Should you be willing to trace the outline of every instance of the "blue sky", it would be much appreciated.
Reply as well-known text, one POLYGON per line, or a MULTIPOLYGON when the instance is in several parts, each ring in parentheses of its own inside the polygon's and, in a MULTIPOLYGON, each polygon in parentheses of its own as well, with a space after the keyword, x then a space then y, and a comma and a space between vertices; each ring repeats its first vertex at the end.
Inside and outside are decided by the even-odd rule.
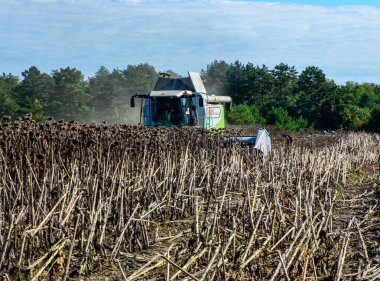
POLYGON ((314 65, 322 68, 328 77, 341 84, 347 81, 380 83, 380 4, 376 1, 251 1, 214 0, 53 0, 0 0, 0 72, 18 74, 33 65, 48 73, 55 69, 68 66, 79 68, 86 77, 94 75, 102 64, 110 69, 116 68, 123 69, 128 65, 147 62, 153 65, 157 71, 171 69, 185 76, 187 70, 200 71, 215 59, 231 62, 239 60, 244 63, 251 62, 258 65, 264 64, 271 68, 282 62, 295 66, 299 72, 308 66, 314 65))
POLYGON ((327 6, 332 7, 348 5, 365 5, 380 6, 380 1, 376 0, 364 0, 360 1, 354 0, 317 0, 319 1, 313 0, 284 0, 278 1, 274 0, 264 1, 260 1, 250 0, 252 1, 247 0, 247 2, 259 2, 290 3, 299 4, 314 5, 327 6))

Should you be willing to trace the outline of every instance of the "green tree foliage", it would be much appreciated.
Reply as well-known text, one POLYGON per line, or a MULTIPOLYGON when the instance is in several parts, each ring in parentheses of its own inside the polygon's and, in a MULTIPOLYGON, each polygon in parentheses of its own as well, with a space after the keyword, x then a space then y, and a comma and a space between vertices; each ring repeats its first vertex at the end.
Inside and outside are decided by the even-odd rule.
POLYGON ((294 89, 297 83, 297 72, 294 66, 290 66, 286 64, 282 63, 275 66, 271 73, 273 77, 274 82, 273 83, 273 94, 270 102, 272 106, 286 106, 288 110, 295 106, 294 97, 293 95, 294 89))
POLYGON ((327 81, 325 75, 322 70, 316 67, 308 67, 303 71, 302 71, 299 77, 297 85, 298 97, 296 104, 298 116, 302 116, 308 120, 313 124, 315 124, 319 121, 317 121, 321 114, 319 111, 319 106, 324 98, 326 98, 327 90, 326 83, 327 81))
POLYGON ((345 106, 342 113, 342 127, 347 130, 357 130, 363 128, 368 122, 371 116, 371 112, 369 110, 355 105, 350 104, 346 106, 345 106))
POLYGON ((271 96, 273 85, 273 77, 271 74, 269 69, 264 65, 262 67, 258 66, 255 66, 251 63, 244 65, 237 61, 230 65, 227 71, 227 83, 228 95, 232 96, 235 103, 242 103, 253 104, 259 107, 265 114, 265 106, 271 98, 271 96))
POLYGON ((230 112, 228 112, 227 118, 230 123, 233 124, 241 124, 245 125, 260 124, 265 124, 266 120, 260 115, 260 111, 259 108, 253 105, 250 106, 246 104, 241 104, 234 106, 230 112))
POLYGON ((98 119, 103 119, 107 120, 111 122, 117 122, 118 118, 118 113, 117 108, 118 104, 117 99, 117 95, 121 93, 120 89, 123 83, 119 80, 123 80, 121 73, 117 70, 115 70, 111 73, 103 66, 96 72, 95 76, 89 79, 89 90, 92 97, 91 102, 92 112, 91 117, 93 121, 101 121, 98 119))
POLYGON ((255 66, 249 62, 246 66, 246 82, 245 80, 247 91, 247 95, 249 103, 255 104, 261 108, 261 110, 265 110, 265 106, 271 98, 272 94, 272 90, 274 81, 273 77, 270 72, 270 71, 265 65, 261 66, 255 66))
POLYGON ((248 102, 247 93, 247 89, 248 83, 245 71, 245 67, 241 62, 237 61, 235 61, 232 65, 231 63, 226 73, 228 82, 227 87, 227 92, 232 98, 234 102, 238 104, 242 103, 246 103, 248 102))
POLYGON ((342 114, 344 99, 344 95, 340 96, 337 92, 334 92, 333 96, 324 99, 320 102, 318 118, 315 127, 319 129, 328 130, 336 130, 342 127, 343 118, 342 114))
MULTIPOLYGON (((260 110, 259 115, 266 119, 269 124, 275 124, 287 130, 303 130, 309 128, 328 130, 344 129, 349 130, 357 130, 365 127, 371 117, 371 110, 380 102, 379 85, 367 84, 348 83, 344 86, 338 86, 331 80, 327 79, 323 71, 317 67, 312 66, 305 68, 299 75, 294 66, 290 66, 282 63, 269 70, 265 65, 261 67, 249 63, 245 65, 238 61, 236 61, 228 66, 225 79, 218 77, 219 81, 224 81, 227 90, 226 94, 231 96, 235 104, 244 104, 249 107, 253 105, 260 110)), ((256 122, 247 107, 238 107, 236 112, 231 112, 229 121, 235 123, 249 123, 256 122)), ((218 64, 215 60, 203 74, 206 78, 218 64)))
POLYGON ((66 67, 68 68, 61 68, 53 71, 52 76, 54 80, 54 89, 48 100, 48 104, 46 112, 48 116, 56 117, 54 118, 58 119, 73 120, 86 121, 91 110, 91 96, 88 90, 87 84, 84 80, 83 75, 80 71, 74 68, 66 67))
POLYGON ((126 96, 128 97, 134 94, 139 93, 143 93, 147 92, 151 90, 155 81, 157 77, 157 73, 154 67, 146 63, 142 64, 136 65, 128 65, 126 70, 122 71, 123 75, 126 80, 126 86, 127 84, 126 92, 126 96))
POLYGON ((225 61, 221 60, 222 61, 215 60, 209 65, 208 65, 206 70, 202 70, 201 75, 208 93, 219 95, 223 95, 226 94, 227 90, 227 74, 229 66, 225 61))
MULTIPOLYGON (((224 61, 213 60, 201 74, 209 93, 228 95, 232 97, 234 106, 227 116, 229 122, 235 124, 274 124, 286 130, 304 130, 310 128, 329 130, 343 129, 348 130, 364 130, 379 131, 380 84, 348 82, 344 85, 336 85, 333 81, 328 79, 322 70, 314 66, 307 67, 299 74, 294 66, 281 63, 270 69, 266 65, 258 66, 251 63, 243 64, 239 60, 229 64, 224 61)), ((157 76, 154 67, 146 63, 137 65, 130 65, 124 70, 115 69, 111 71, 101 66, 94 76, 85 81, 81 72, 77 69, 68 67, 55 70, 50 74, 42 73, 37 67, 33 66, 23 72, 21 82, 16 76, 3 74, 0 78, 0 116, 5 115, 16 117, 31 112, 37 121, 50 116, 60 119, 97 122, 105 119, 112 123, 137 123, 140 112, 140 100, 136 99, 136 106, 133 110, 129 105, 130 97, 137 93, 146 93, 151 90, 157 76)), ((175 72, 169 71, 173 77, 178 76, 175 72)))
POLYGON ((268 124, 273 125, 275 125, 287 131, 303 131, 309 128, 307 120, 302 117, 300 117, 296 119, 291 117, 285 109, 280 107, 272 107, 271 111, 269 113, 267 118, 268 124))
POLYGON ((45 118, 45 113, 44 111, 47 104, 48 97, 52 93, 54 86, 54 81, 51 76, 45 73, 41 73, 37 67, 33 66, 26 70, 22 73, 23 79, 15 89, 16 93, 19 112, 22 115, 31 112, 36 120, 40 121, 45 118))
POLYGON ((380 103, 373 108, 373 109, 371 113, 370 120, 369 118, 368 124, 366 128, 367 129, 371 131, 380 133, 380 103))
POLYGON ((16 117, 18 114, 19 108, 16 101, 15 94, 15 90, 19 82, 19 78, 13 75, 3 73, 0 77, 0 118, 1 120, 2 116, 7 115, 12 117, 16 117))
POLYGON ((98 122, 103 119, 104 119, 112 123, 130 123, 136 120, 137 116, 140 112, 138 107, 134 109, 129 107, 129 101, 131 96, 137 93, 145 93, 151 90, 157 76, 157 74, 153 66, 146 64, 141 64, 137 65, 128 65, 127 69, 123 70, 114 69, 111 73, 106 67, 101 67, 93 77, 89 79, 89 90, 92 97, 91 102, 93 112, 91 113, 92 121, 98 122))
POLYGON ((124 123, 134 123, 139 118, 141 101, 139 102, 137 99, 136 108, 132 109, 129 105, 131 96, 135 94, 147 93, 151 90, 157 78, 157 73, 154 67, 146 63, 142 64, 136 65, 128 65, 126 69, 122 71, 123 79, 125 79, 125 84, 126 86, 122 93, 118 96, 118 100, 120 105, 119 110, 124 113, 120 115, 119 122, 124 123))
POLYGON ((380 103, 380 97, 377 93, 376 85, 370 84, 360 84, 351 82, 347 82, 345 86, 338 87, 334 93, 334 97, 331 101, 331 104, 334 105, 334 112, 326 122, 334 123, 336 127, 342 128, 346 130, 356 130, 365 128, 370 119, 371 111, 376 105, 380 103))

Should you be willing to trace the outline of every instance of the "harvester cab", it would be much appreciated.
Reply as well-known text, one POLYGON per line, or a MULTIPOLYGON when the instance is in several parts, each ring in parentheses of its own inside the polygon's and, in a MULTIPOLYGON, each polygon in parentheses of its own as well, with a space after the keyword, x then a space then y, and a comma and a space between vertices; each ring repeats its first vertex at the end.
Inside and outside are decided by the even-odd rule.
POLYGON ((229 109, 231 104, 231 98, 227 96, 222 96, 208 95, 199 74, 194 72, 189 72, 189 77, 181 78, 171 78, 168 73, 160 73, 160 74, 151 93, 134 95, 131 99, 131 106, 134 107, 135 103, 135 98, 143 98, 140 120, 141 125, 154 127, 161 126, 194 126, 208 129, 215 128, 225 128, 224 111, 229 109))
MULTIPOLYGON (((135 107, 135 98, 142 98, 140 113, 140 123, 145 126, 154 127, 163 126, 167 127, 174 126, 193 126, 206 129, 225 129, 225 111, 230 110, 232 103, 231 97, 208 94, 198 72, 188 72, 189 77, 179 78, 171 78, 169 73, 161 72, 152 91, 146 94, 137 94, 131 97, 131 107, 135 107)), ((238 142, 248 145, 253 145, 265 154, 271 150, 271 144, 269 135, 265 129, 260 129, 257 136, 225 137, 225 143, 238 142)))

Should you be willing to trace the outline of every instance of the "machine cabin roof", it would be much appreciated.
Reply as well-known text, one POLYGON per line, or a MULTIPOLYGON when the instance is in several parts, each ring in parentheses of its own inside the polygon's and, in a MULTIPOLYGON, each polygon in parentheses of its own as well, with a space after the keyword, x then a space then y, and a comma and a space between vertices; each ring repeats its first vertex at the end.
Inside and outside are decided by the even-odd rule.
POLYGON ((180 98, 184 96, 192 96, 193 92, 186 90, 182 91, 174 90, 163 90, 159 91, 154 91, 150 92, 150 97, 175 97, 180 98))
POLYGON ((175 90, 182 91, 186 90, 188 91, 201 93, 206 94, 206 90, 199 74, 199 73, 189 71, 188 73, 189 77, 178 78, 162 77, 158 77, 158 78, 154 87, 153 91, 170 91, 175 90))

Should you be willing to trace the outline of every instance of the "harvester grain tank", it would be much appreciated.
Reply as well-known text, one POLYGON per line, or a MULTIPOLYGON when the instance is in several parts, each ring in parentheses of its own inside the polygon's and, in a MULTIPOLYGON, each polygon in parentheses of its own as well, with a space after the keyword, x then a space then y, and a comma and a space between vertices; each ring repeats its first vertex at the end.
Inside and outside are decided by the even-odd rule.
MULTIPOLYGON (((140 123, 145 126, 154 127, 163 126, 167 127, 174 126, 193 126, 206 129, 225 129, 225 111, 230 109, 232 104, 232 100, 230 96, 223 96, 208 94, 198 72, 188 72, 189 77, 179 78, 171 78, 169 73, 160 73, 153 89, 150 93, 133 95, 131 99, 131 107, 135 107, 135 98, 141 98, 140 123)), ((261 151, 266 155, 271 149, 271 141, 268 132, 264 129, 259 129, 257 136, 224 137, 225 143, 235 142, 239 142, 245 145, 252 145, 261 151)))

